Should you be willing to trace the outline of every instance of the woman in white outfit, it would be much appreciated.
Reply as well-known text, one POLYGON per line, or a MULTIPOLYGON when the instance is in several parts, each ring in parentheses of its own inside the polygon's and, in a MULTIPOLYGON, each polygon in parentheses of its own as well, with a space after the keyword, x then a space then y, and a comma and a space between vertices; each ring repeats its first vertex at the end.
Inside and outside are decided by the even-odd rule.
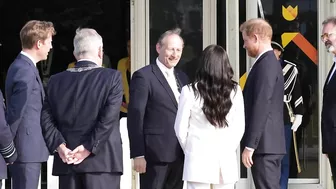
POLYGON ((177 115, 174 128, 178 139, 185 154, 184 168, 183 173, 183 180, 187 182, 187 189, 210 189, 210 184, 215 189, 234 189, 234 185, 238 178, 238 165, 236 151, 243 135, 245 126, 244 111, 244 105, 242 92, 238 84, 232 80, 233 74, 226 52, 222 47, 215 45, 209 45, 203 52, 199 64, 195 79, 191 84, 182 88, 177 115))

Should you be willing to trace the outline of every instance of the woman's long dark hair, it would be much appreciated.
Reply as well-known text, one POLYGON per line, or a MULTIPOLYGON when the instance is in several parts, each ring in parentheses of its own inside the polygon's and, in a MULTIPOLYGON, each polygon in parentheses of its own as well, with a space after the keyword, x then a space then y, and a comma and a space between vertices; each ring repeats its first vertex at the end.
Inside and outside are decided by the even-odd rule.
POLYGON ((230 97, 231 91, 236 89, 237 83, 232 80, 233 74, 233 70, 229 62, 228 56, 225 50, 221 46, 215 45, 210 45, 203 51, 201 56, 196 74, 195 79, 192 84, 192 88, 198 99, 199 95, 204 101, 202 109, 206 117, 211 124, 215 126, 222 127, 227 127, 228 125, 226 118, 226 116, 231 108, 232 104, 230 97))

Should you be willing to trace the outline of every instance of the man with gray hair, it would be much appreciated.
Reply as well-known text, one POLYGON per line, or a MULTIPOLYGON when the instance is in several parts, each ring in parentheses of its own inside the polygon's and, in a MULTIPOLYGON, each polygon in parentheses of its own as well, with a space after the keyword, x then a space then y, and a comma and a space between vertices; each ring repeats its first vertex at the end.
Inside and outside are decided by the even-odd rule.
POLYGON ((333 61, 333 65, 329 72, 328 76, 327 76, 323 90, 322 119, 321 117, 322 145, 322 153, 326 154, 329 159, 330 164, 331 168, 334 185, 334 188, 336 188, 336 142, 335 138, 336 126, 336 116, 335 118, 336 110, 336 98, 335 100, 336 92, 336 80, 335 73, 336 65, 335 67, 336 57, 336 17, 331 17, 322 22, 322 26, 323 26, 321 38, 322 41, 325 45, 328 52, 333 54, 334 58, 333 61))
POLYGON ((94 29, 84 28, 76 30, 76 35, 74 39, 74 55, 77 60, 74 68, 70 68, 51 77, 48 86, 46 99, 42 110, 41 123, 44 137, 49 151, 54 154, 53 175, 59 176, 59 189, 120 189, 120 177, 123 170, 121 138, 119 128, 119 110, 122 100, 122 90, 121 75, 117 70, 102 68, 103 52, 103 43, 102 38, 94 29))
POLYGON ((182 87, 187 84, 188 80, 187 76, 182 72, 174 68, 178 63, 181 57, 183 48, 183 40, 180 36, 180 28, 173 30, 169 30, 162 34, 156 45, 156 50, 158 54, 158 58, 151 64, 137 71, 133 74, 130 86, 130 102, 128 108, 127 124, 130 142, 130 148, 131 156, 134 160, 134 170, 140 173, 140 189, 182 189, 183 185, 182 177, 183 167, 183 152, 175 135, 174 126, 177 111, 180 92, 182 87))

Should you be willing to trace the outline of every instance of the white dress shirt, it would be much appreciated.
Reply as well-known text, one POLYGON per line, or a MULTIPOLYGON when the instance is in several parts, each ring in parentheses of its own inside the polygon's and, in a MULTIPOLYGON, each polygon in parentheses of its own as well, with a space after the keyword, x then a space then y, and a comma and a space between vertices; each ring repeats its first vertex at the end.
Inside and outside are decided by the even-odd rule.
POLYGON ((83 61, 87 61, 92 62, 96 64, 97 63, 93 60, 89 59, 79 59, 81 60, 77 60, 77 62, 83 61))
POLYGON ((252 69, 254 65, 263 54, 269 51, 273 51, 273 49, 271 48, 267 48, 267 49, 260 53, 256 58, 250 69, 251 70, 252 69))
POLYGON ((167 68, 164 64, 160 62, 158 58, 156 60, 157 65, 165 77, 169 85, 173 92, 177 102, 179 102, 180 91, 179 93, 178 88, 176 81, 175 75, 174 72, 174 68, 167 68))
POLYGON ((328 83, 327 81, 328 84, 331 78, 332 78, 334 73, 336 69, 336 64, 335 66, 336 61, 336 57, 334 57, 334 60, 333 69, 328 79, 328 83))
POLYGON ((20 53, 25 56, 29 58, 33 63, 36 67, 37 60, 36 62, 33 58, 33 57, 28 54, 28 53, 21 51, 20 53))

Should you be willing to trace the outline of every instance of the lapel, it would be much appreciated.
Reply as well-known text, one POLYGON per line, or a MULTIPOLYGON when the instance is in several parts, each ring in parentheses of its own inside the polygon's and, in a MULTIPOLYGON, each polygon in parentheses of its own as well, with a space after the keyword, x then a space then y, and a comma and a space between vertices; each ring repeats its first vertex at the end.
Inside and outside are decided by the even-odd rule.
POLYGON ((266 52, 260 56, 257 60, 253 65, 248 75, 247 76, 246 82, 243 90, 244 94, 248 89, 250 84, 253 79, 254 74, 256 73, 258 68, 258 64, 260 63, 262 59, 268 55, 268 53, 273 53, 273 51, 268 51, 266 52))
POLYGON ((330 83, 334 80, 334 78, 335 72, 332 77, 332 79, 331 77, 329 83, 328 81, 330 76, 335 66, 335 63, 333 63, 333 65, 329 71, 328 75, 325 81, 324 87, 323 88, 323 92, 324 92, 329 84, 330 83))
POLYGON ((254 74, 256 70, 257 64, 258 63, 260 59, 258 61, 254 63, 254 64, 250 70, 250 71, 247 76, 246 82, 243 90, 244 91, 246 92, 248 89, 250 84, 253 79, 254 74))
POLYGON ((45 93, 42 81, 41 80, 37 67, 34 64, 29 58, 24 55, 23 55, 20 53, 19 55, 21 59, 26 60, 24 61, 28 62, 32 69, 36 77, 41 90, 41 94, 42 102, 44 101, 45 93))
MULTIPOLYGON (((173 103, 176 108, 178 107, 176 99, 172 90, 166 79, 161 71, 157 65, 156 62, 152 64, 151 63, 153 73, 159 81, 163 87, 166 91, 173 102, 173 103)), ((179 80, 178 78, 177 80, 179 80)))

